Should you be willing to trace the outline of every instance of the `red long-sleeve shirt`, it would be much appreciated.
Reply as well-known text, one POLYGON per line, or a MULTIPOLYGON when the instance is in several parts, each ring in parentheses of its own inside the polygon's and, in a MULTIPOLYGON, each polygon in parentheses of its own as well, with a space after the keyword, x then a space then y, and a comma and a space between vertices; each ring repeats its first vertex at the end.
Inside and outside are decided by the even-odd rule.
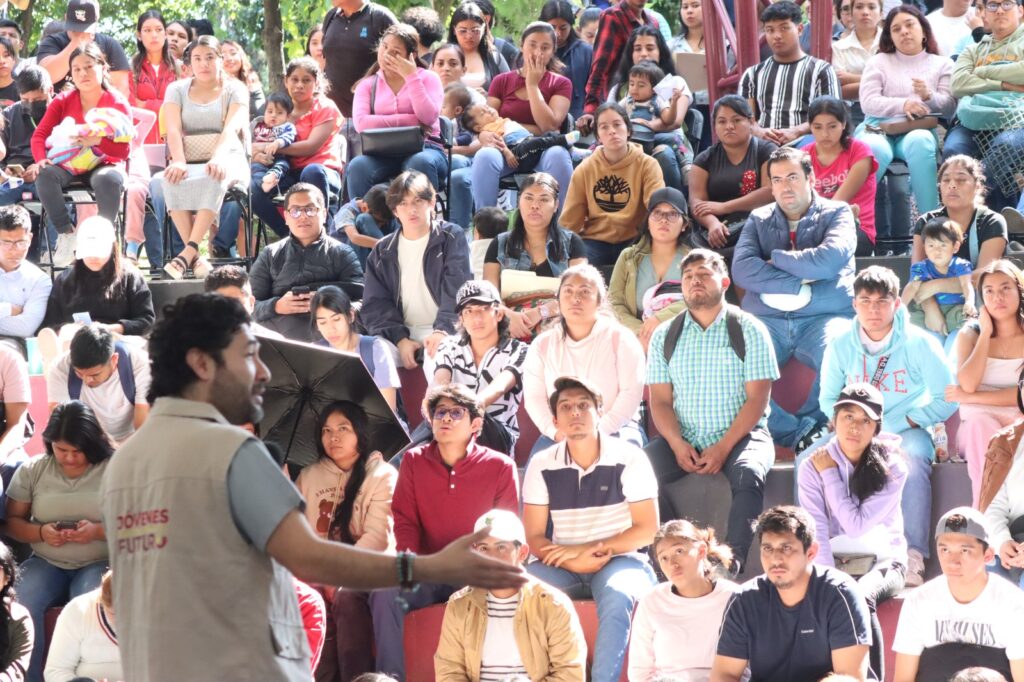
POLYGON ((510 457, 479 445, 474 440, 469 445, 467 455, 450 469, 444 464, 436 442, 408 451, 402 460, 392 504, 398 550, 409 550, 419 553, 435 553, 454 540, 473 531, 474 524, 480 516, 496 507, 519 513, 518 479, 514 462, 510 457))
MULTIPOLYGON (((48 107, 45 114, 32 135, 31 146, 34 159, 38 162, 46 158, 45 142, 52 132, 66 117, 71 117, 77 124, 85 124, 85 119, 80 94, 75 88, 56 96, 48 107)), ((130 155, 130 143, 117 143, 108 138, 104 138, 97 147, 108 157, 108 164, 123 163, 130 155)), ((123 96, 113 91, 108 90, 103 92, 96 106, 114 108, 124 112, 130 119, 132 115, 130 106, 123 96)))

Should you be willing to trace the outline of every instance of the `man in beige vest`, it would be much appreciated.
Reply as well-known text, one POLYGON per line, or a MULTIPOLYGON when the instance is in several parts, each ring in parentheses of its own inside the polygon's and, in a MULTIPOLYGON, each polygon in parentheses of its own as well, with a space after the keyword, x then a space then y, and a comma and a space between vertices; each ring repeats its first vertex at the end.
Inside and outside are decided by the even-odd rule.
POLYGON ((155 327, 150 340, 153 409, 147 421, 111 460, 103 484, 103 513, 114 574, 114 600, 125 679, 140 682, 174 680, 230 682, 310 679, 309 651, 290 574, 304 581, 365 590, 399 586, 412 590, 419 581, 513 588, 526 582, 520 569, 471 551, 472 544, 486 537, 487 530, 457 540, 436 555, 417 557, 405 552, 395 557, 320 540, 305 521, 302 497, 271 459, 263 444, 233 424, 258 423, 262 416, 262 393, 270 375, 258 355, 258 341, 252 332, 249 316, 237 301, 206 293, 181 298, 155 327))

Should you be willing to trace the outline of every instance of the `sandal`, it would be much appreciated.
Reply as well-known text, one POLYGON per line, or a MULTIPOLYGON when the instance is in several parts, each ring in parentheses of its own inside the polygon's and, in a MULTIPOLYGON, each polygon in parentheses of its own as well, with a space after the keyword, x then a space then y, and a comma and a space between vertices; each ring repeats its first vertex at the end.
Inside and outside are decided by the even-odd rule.
POLYGON ((171 261, 164 266, 164 272, 170 276, 173 280, 180 280, 184 278, 190 264, 181 256, 175 256, 171 261))
POLYGON ((205 279, 212 269, 211 263, 204 257, 196 255, 198 256, 192 262, 191 266, 193 274, 196 279, 205 279))

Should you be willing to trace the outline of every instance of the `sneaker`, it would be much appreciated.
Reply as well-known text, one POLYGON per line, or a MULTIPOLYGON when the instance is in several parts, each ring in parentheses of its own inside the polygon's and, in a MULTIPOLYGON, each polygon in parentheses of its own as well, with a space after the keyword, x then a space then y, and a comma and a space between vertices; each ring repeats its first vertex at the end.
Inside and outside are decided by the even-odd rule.
POLYGON ((566 144, 567 147, 573 147, 581 138, 581 132, 575 130, 565 134, 566 144))
POLYGON ((53 253, 52 262, 54 267, 65 268, 70 266, 75 261, 76 237, 75 233, 59 234, 53 253))
POLYGON ((794 448, 794 453, 798 455, 808 449, 817 441, 829 433, 828 422, 821 422, 814 427, 797 442, 794 448))
POLYGON ((910 549, 908 552, 908 566, 905 581, 905 586, 909 588, 923 586, 925 569, 923 556, 918 550, 910 549))
POLYGON ((60 354, 60 341, 56 332, 52 329, 47 327, 39 330, 36 338, 38 351, 42 359, 44 376, 48 373, 49 369, 60 354))

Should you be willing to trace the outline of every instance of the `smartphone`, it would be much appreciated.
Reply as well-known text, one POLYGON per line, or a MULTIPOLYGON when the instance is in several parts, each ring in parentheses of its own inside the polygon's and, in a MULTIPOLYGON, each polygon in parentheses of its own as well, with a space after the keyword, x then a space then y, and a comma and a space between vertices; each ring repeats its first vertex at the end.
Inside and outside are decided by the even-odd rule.
POLYGON ((61 531, 68 530, 76 530, 78 526, 78 521, 59 521, 54 524, 56 529, 61 531))
POLYGON ((307 295, 311 293, 311 288, 308 286, 296 286, 291 289, 291 293, 295 296, 300 296, 307 295))
POLYGON ((74 323, 87 325, 92 323, 91 315, 87 312, 79 312, 72 315, 74 323))
POLYGON ((25 170, 24 166, 17 164, 8 164, 6 168, 7 173, 16 177, 20 177, 24 174, 25 170))

